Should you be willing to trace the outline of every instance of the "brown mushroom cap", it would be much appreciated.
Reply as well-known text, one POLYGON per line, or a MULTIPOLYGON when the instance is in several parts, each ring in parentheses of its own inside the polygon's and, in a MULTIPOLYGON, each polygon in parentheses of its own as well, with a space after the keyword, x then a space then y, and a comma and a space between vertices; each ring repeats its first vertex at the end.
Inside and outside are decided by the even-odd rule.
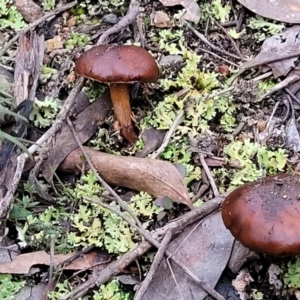
POLYGON ((154 82, 159 78, 159 70, 155 60, 144 48, 132 45, 100 45, 94 47, 82 54, 76 62, 75 71, 77 74, 100 82, 113 83, 154 82))
POLYGON ((242 186, 233 191, 224 201, 222 209, 222 217, 225 225, 231 232, 233 236, 245 246, 253 250, 276 256, 291 255, 296 255, 300 254, 300 176, 285 174, 264 178, 255 182, 249 183, 242 186))

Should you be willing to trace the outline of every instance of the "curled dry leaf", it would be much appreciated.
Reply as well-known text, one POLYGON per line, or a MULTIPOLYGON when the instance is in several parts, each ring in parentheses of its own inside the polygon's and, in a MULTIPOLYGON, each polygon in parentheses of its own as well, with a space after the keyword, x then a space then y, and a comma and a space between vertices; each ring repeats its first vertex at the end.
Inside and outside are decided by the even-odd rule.
MULTIPOLYGON (((168 197, 176 202, 185 204, 191 208, 193 207, 187 190, 177 169, 169 162, 152 159, 132 157, 125 157, 112 155, 99 152, 89 148, 85 147, 85 149, 90 158, 92 163, 104 180, 111 184, 127 187, 134 190, 147 192, 156 197, 168 197)), ((83 163, 81 150, 78 148, 69 154, 59 167, 60 170, 75 173, 73 172, 79 171, 83 163)))
POLYGON ((198 23, 200 19, 200 9, 196 1, 194 0, 158 0, 165 6, 174 6, 179 5, 183 6, 186 10, 186 12, 184 15, 184 19, 191 21, 195 23, 198 23))
POLYGON ((298 60, 298 56, 291 58, 280 59, 287 55, 287 53, 291 54, 300 52, 300 36, 299 38, 300 27, 299 25, 295 25, 287 28, 281 33, 276 34, 271 37, 267 38, 263 43, 261 48, 261 52, 253 59, 245 63, 240 67, 240 71, 235 76, 240 76, 244 71, 254 67, 266 65, 271 68, 274 76, 276 78, 287 75, 295 65, 296 61, 298 60), (273 59, 278 59, 278 61, 270 63, 268 62, 273 59))
MULTIPOLYGON (((43 251, 37 251, 37 252, 22 254, 18 256, 12 261, 5 263, 0 264, 0 273, 19 274, 29 274, 30 268, 36 265, 50 265, 50 255, 43 251)), ((80 270, 93 267, 97 254, 96 252, 90 252, 76 259, 68 265, 64 267, 64 269, 73 270, 80 270)), ((54 265, 58 265, 73 256, 74 254, 70 253, 65 255, 54 255, 54 265)))

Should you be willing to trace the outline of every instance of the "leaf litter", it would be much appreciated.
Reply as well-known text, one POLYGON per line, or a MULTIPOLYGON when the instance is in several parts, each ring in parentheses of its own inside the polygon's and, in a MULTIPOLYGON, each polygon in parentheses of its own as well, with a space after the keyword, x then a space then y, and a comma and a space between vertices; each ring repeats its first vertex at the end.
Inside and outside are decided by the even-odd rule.
MULTIPOLYGON (((206 163, 214 171, 206 174, 210 180, 217 180, 218 169, 222 172, 230 167, 242 170, 249 168, 240 179, 239 185, 253 170, 254 164, 249 162, 258 154, 260 159, 256 162, 262 168, 268 163, 268 172, 277 172, 276 163, 285 166, 284 157, 278 153, 279 161, 274 161, 274 156, 263 149, 257 150, 258 144, 246 142, 248 138, 256 140, 260 145, 271 145, 270 141, 279 138, 275 143, 275 149, 280 143, 280 139, 285 133, 286 137, 285 149, 291 149, 295 156, 300 149, 297 121, 299 107, 296 100, 289 94, 289 90, 298 92, 299 79, 295 67, 299 50, 298 44, 299 26, 292 26, 280 33, 266 39, 259 54, 253 59, 242 65, 237 73, 236 78, 251 68, 260 67, 260 71, 264 72, 267 66, 271 68, 274 78, 291 79, 276 86, 272 94, 285 89, 281 94, 285 97, 290 96, 289 105, 285 99, 273 108, 271 102, 266 102, 266 106, 262 107, 264 115, 255 115, 259 121, 252 119, 251 110, 256 101, 241 101, 244 109, 241 131, 236 134, 240 149, 239 153, 235 153, 233 148, 227 148, 227 159, 224 158, 222 139, 215 138, 218 148, 211 151, 196 144, 194 148, 200 147, 195 152, 194 159, 199 153, 206 156, 201 166, 206 163), (249 128, 244 131, 243 126, 252 128, 256 124, 258 132, 250 133, 249 128), (286 107, 284 119, 278 117, 281 107, 286 107), (239 159, 238 164, 233 160, 228 164, 229 157, 239 159), (249 161, 243 166, 244 159, 249 161)), ((235 273, 239 271, 248 256, 243 248, 241 256, 233 256, 239 247, 229 232, 225 230, 219 213, 215 213, 187 227, 168 245, 167 254, 171 252, 184 268, 170 261, 171 269, 163 259, 143 298, 165 299, 166 294, 172 299, 177 299, 180 293, 182 299, 204 299, 222 279, 227 265, 235 273), (196 285, 194 276, 188 275, 189 270, 201 280, 196 285)), ((188 190, 175 166, 165 161, 127 156, 110 155, 89 148, 85 148, 100 175, 111 184, 139 191, 145 191, 158 198, 167 196, 176 202, 184 204, 193 209, 188 190)), ((56 170, 78 174, 86 170, 86 162, 80 151, 66 121, 57 135, 55 146, 49 149, 46 161, 43 166, 43 174, 47 181, 53 184, 53 175, 56 170)), ((81 143, 87 142, 95 133, 98 126, 107 126, 106 119, 111 106, 96 101, 77 115, 74 122, 76 133, 81 143)), ((20 273, 25 274, 36 264, 49 264, 50 258, 46 252, 31 252, 31 261, 28 254, 22 254, 16 257, 13 262, 1 264, 3 272, 17 272, 17 265, 22 266, 20 273)), ((167 7, 178 6, 184 7, 183 18, 198 23, 202 14, 205 18, 206 10, 200 11, 197 1, 174 1, 162 0, 162 4, 167 7)), ((157 149, 163 141, 165 132, 154 129, 144 136, 146 147, 137 155, 145 156, 157 149)), ((247 297, 247 286, 251 281, 246 269, 233 284, 243 297, 247 297)), ((168 14, 163 12, 164 8, 160 7, 157 16, 155 27, 169 28, 174 20, 168 10, 168 14)), ((215 111, 202 109, 201 104, 197 104, 197 115, 206 114, 206 118, 212 117, 215 111)), ((30 13, 24 5, 20 11, 30 23, 44 17, 40 16, 29 19, 30 13)), ((53 39, 48 39, 50 53, 59 49, 65 41, 59 36, 60 45, 51 44, 53 39)), ((191 106, 185 108, 189 118, 192 114, 193 92, 187 98, 191 106)), ((186 130, 186 124, 173 128, 169 125, 166 129, 173 130, 176 136, 180 130, 186 130)), ((183 54, 171 46, 164 49, 167 53, 183 54)), ((255 8, 259 13, 266 3, 254 2, 255 8)), ((289 1, 282 7, 291 9, 288 13, 294 11, 293 1, 289 1)), ((130 8, 122 24, 131 24, 130 8)), ((226 71, 219 69, 220 76, 231 76, 226 64, 226 71)), ((72 16, 67 23, 69 27, 76 26, 76 19, 72 16)), ((221 22, 225 22, 227 15, 224 8, 220 14, 221 22)), ((90 268, 86 259, 78 269, 90 268)), ((78 222, 78 229, 90 220, 83 216, 83 223, 78 222)), ((185 164, 186 169, 181 175, 188 175, 190 166, 185 164)), ((269 92, 258 98, 262 101, 270 96, 269 92)), ((222 8, 221 2, 216 1, 215 6, 222 8)), ((205 200, 212 199, 211 190, 205 200)), ((131 7, 137 7, 136 1, 132 1, 131 7)), ((225 111, 221 104, 218 113, 225 111)), ((225 182, 218 182, 221 190, 225 182)), ((149 49, 154 49, 158 45, 154 43, 149 49)), ((73 43, 78 46, 77 41, 86 40, 80 38, 73 43)), ((277 20, 277 15, 267 14, 277 20)), ((191 82, 196 85, 199 78, 191 82)), ((183 67, 175 64, 174 69, 183 67)), ((72 292, 71 299, 76 291, 76 287, 72 292)), ((179 100, 175 105, 182 106, 179 100)), ((199 118, 195 123, 204 121, 199 118)), ((249 97, 255 96, 255 90, 249 97)), ((205 103, 210 106, 207 97, 205 103)), ((175 37, 180 40, 180 33, 175 37)), ((219 294, 216 299, 223 299, 219 294)), ((194 88, 190 86, 184 91, 194 88)), ((194 39, 194 45, 199 46, 194 39)), ((123 271, 129 265, 124 265, 123 271)), ((218 66, 225 66, 219 62, 218 66)), ((249 177, 258 175, 253 173, 249 177)), ((120 35, 121 41, 124 36, 120 35)))
MULTIPOLYGON (((137 191, 145 191, 156 197, 168 197, 176 202, 185 204, 191 208, 193 207, 187 190, 177 169, 169 162, 152 159, 129 157, 114 156, 96 151, 92 149, 86 148, 86 150, 90 157, 93 164, 101 176, 109 183, 116 185, 124 186, 137 191)), ((60 170, 71 172, 74 173, 79 166, 78 172, 82 168, 83 162, 81 158, 83 153, 78 149, 69 154, 59 167, 60 170)))

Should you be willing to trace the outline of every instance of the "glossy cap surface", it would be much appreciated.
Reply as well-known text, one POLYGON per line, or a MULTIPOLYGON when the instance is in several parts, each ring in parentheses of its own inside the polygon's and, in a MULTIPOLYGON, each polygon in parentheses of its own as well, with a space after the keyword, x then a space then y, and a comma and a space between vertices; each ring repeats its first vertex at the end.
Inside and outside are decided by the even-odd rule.
POLYGON ((285 174, 281 174, 276 176, 268 177, 262 179, 242 186, 233 191, 224 201, 222 209, 222 217, 225 225, 231 232, 233 236, 245 246, 253 250, 276 256, 291 255, 295 255, 300 254, 300 177, 295 175, 285 174))
POLYGON ((143 48, 132 45, 100 45, 94 47, 82 54, 76 62, 75 69, 76 74, 101 82, 112 83, 116 83, 120 82, 124 83, 141 82, 153 82, 157 80, 159 76, 159 70, 154 58, 143 48))

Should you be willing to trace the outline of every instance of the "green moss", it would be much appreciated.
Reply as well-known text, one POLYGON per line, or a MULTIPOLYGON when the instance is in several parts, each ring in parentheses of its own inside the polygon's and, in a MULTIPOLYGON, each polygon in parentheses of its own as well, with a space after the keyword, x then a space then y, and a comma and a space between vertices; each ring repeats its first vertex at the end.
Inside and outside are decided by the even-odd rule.
POLYGON ((21 29, 27 25, 24 21, 22 16, 18 11, 12 0, 0 0, 0 28, 2 29, 6 28, 17 29, 15 30, 21 29))

